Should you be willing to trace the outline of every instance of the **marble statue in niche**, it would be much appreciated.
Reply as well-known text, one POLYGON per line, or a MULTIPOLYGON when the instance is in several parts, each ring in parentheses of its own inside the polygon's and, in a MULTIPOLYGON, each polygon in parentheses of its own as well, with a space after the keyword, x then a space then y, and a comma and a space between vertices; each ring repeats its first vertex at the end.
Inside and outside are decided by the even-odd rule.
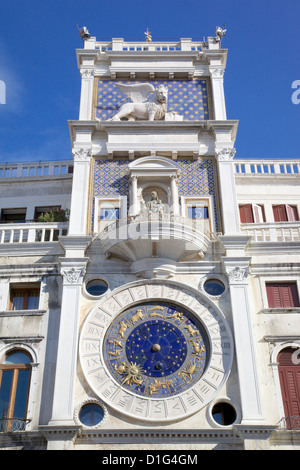
POLYGON ((168 199, 167 195, 163 189, 159 188, 155 188, 151 187, 153 188, 148 188, 143 191, 141 198, 141 202, 142 212, 151 214, 152 213, 168 213, 168 199))

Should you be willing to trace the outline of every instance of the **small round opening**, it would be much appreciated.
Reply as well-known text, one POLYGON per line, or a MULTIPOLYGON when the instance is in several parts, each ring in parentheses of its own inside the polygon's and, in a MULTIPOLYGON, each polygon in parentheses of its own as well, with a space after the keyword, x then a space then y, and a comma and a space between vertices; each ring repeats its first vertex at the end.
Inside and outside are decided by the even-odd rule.
POLYGON ((225 286, 220 280, 216 279, 208 279, 204 284, 204 289, 209 295, 216 296, 221 295, 225 290, 225 286))
POLYGON ((86 290, 91 296, 95 296, 95 297, 103 295, 108 289, 108 286, 106 282, 102 280, 98 279, 97 280, 93 280, 88 282, 86 286, 86 290))
POLYGON ((214 420, 217 424, 225 426, 229 426, 233 424, 235 421, 237 416, 234 407, 228 403, 224 402, 222 403, 218 403, 213 407, 212 412, 212 416, 214 420))
POLYGON ((84 426, 91 427, 97 426, 103 419, 104 415, 104 411, 102 407, 100 405, 92 403, 90 403, 83 406, 82 407, 79 413, 79 419, 80 421, 84 426))

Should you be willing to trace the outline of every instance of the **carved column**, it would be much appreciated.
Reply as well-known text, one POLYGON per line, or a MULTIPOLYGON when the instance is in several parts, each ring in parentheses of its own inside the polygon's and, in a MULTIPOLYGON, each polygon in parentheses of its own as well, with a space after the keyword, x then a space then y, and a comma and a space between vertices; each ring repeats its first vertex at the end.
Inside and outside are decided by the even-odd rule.
POLYGON ((216 157, 218 165, 218 172, 221 197, 220 198, 222 206, 222 214, 223 230, 224 234, 239 234, 240 230, 240 224, 238 208, 235 185, 234 168, 233 160, 235 153, 235 148, 223 148, 219 149, 216 149, 216 157))
POLYGON ((52 416, 48 426, 74 426, 73 414, 74 406, 74 396, 75 388, 78 340, 80 309, 81 289, 88 259, 84 258, 82 259, 61 259, 61 273, 63 277, 63 290, 59 333, 57 355, 53 401, 52 416))
POLYGON ((174 215, 179 215, 180 211, 179 207, 178 190, 177 176, 173 175, 171 177, 171 213, 172 211, 174 215))
POLYGON ((92 119, 91 112, 92 114, 92 101, 93 93, 94 73, 94 69, 89 69, 88 68, 80 70, 81 76, 81 92, 80 107, 79 120, 88 120, 92 119))
POLYGON ((215 113, 214 120, 225 120, 227 119, 226 115, 226 111, 224 91, 223 76, 224 78, 224 67, 221 65, 217 65, 215 66, 211 66, 210 69, 211 80, 213 97, 214 107, 214 115, 215 113))
POLYGON ((262 423, 263 416, 262 415, 260 395, 257 372, 257 367, 255 354, 248 293, 249 258, 224 258, 223 261, 229 279, 231 302, 234 329, 235 347, 235 352, 237 361, 242 411, 242 424, 253 424, 262 423))
POLYGON ((132 176, 130 180, 130 188, 131 192, 130 203, 129 214, 130 216, 134 216, 138 214, 139 213, 138 194, 138 188, 137 183, 138 179, 137 176, 132 176))
POLYGON ((86 235, 86 231, 88 203, 89 177, 90 175, 90 165, 92 150, 91 148, 79 148, 73 150, 74 166, 73 183, 73 187, 71 205, 69 228, 69 235, 86 235))

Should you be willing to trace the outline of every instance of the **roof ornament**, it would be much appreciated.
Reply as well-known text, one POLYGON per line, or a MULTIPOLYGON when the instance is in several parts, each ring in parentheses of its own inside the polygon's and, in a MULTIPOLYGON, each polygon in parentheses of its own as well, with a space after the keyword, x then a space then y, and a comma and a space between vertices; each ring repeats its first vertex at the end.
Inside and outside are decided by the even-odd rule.
POLYGON ((79 26, 77 24, 76 26, 79 32, 81 37, 84 41, 84 39, 89 39, 91 37, 88 30, 86 26, 85 26, 81 28, 77 27, 79 26))
POLYGON ((147 31, 144 33, 146 36, 146 42, 152 42, 152 38, 151 33, 148 29, 147 27, 147 31))
POLYGON ((225 24, 224 24, 222 29, 220 26, 217 26, 216 29, 216 38, 219 43, 225 35, 227 30, 225 29, 223 28, 225 28, 225 24))

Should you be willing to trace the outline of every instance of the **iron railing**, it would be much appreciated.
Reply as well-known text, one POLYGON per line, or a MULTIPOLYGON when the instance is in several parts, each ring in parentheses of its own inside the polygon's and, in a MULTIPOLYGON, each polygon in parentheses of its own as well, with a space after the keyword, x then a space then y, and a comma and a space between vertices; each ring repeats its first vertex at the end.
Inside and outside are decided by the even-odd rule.
POLYGON ((289 416, 281 419, 279 423, 281 428, 283 429, 290 430, 300 430, 300 416, 289 416))
POLYGON ((11 419, 7 418, 3 418, 5 419, 0 419, 0 432, 8 432, 25 431, 27 426, 31 421, 31 419, 25 419, 13 418, 11 419))

